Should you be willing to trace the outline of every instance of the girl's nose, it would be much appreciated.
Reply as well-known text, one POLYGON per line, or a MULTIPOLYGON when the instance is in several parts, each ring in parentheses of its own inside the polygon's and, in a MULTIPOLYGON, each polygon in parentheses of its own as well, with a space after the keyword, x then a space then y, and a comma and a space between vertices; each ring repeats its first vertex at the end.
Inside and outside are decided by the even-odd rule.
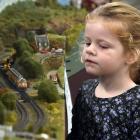
POLYGON ((93 43, 91 44, 89 45, 91 46, 86 47, 86 53, 94 56, 98 54, 97 53, 96 47, 93 43))

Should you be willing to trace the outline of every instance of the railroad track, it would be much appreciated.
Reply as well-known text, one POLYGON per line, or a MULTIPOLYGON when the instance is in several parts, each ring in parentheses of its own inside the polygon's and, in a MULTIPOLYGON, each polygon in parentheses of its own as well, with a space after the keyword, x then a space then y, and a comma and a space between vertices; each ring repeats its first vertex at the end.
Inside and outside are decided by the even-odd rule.
POLYGON ((35 111, 36 113, 36 121, 33 127, 33 132, 37 132, 38 129, 43 126, 45 121, 45 117, 44 113, 40 107, 39 108, 38 104, 35 104, 37 103, 32 100, 30 103, 35 111))
POLYGON ((27 102, 28 102, 35 112, 36 114, 36 120, 33 126, 33 132, 37 132, 38 129, 43 126, 45 120, 45 116, 43 111, 34 100, 29 97, 26 92, 20 92, 21 97, 22 95, 22 99, 23 99, 27 102))
POLYGON ((18 112, 20 116, 20 120, 18 124, 14 126, 14 129, 17 130, 23 130, 26 126, 29 120, 29 115, 25 107, 18 101, 16 101, 16 107, 18 112))

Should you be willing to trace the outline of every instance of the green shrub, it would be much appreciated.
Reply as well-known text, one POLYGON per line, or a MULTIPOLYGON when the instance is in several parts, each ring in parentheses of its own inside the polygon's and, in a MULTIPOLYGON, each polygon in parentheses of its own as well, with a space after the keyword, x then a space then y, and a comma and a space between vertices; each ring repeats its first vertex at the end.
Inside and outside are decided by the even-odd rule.
POLYGON ((16 56, 20 57, 24 52, 25 51, 30 51, 28 52, 33 53, 33 49, 30 47, 29 43, 26 39, 22 38, 19 38, 13 45, 13 46, 16 50, 16 56))
POLYGON ((8 92, 10 93, 3 94, 1 98, 2 102, 8 110, 14 110, 16 106, 16 103, 17 97, 15 93, 8 92))
POLYGON ((42 82, 41 82, 38 89, 38 95, 40 99, 43 99, 50 103, 52 102, 56 102, 59 98, 58 92, 56 87, 52 81, 50 80, 46 80, 42 82))
POLYGON ((4 124, 5 120, 5 113, 6 109, 3 103, 0 101, 0 124, 4 124))

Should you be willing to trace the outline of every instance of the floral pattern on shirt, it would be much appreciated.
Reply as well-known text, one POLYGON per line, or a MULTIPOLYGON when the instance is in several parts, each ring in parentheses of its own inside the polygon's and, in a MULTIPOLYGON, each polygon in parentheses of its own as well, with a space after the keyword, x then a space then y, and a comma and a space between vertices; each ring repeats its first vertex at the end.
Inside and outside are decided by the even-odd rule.
POLYGON ((68 135, 67 139, 70 140, 140 140, 140 86, 138 86, 138 85, 115 97, 109 98, 97 98, 94 93, 95 89, 98 84, 99 83, 97 79, 93 80, 86 80, 80 89, 76 101, 72 111, 73 115, 72 122, 72 130, 70 134, 68 135))

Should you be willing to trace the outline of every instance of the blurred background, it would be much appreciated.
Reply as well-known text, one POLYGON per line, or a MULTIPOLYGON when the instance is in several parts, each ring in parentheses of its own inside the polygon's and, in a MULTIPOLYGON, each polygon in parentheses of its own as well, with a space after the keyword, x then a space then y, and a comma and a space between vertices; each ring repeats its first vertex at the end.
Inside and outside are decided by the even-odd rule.
MULTIPOLYGON (((90 11, 103 4, 114 1, 122 1, 120 0, 0 0, 0 116, 0 139, 11 140, 24 140, 28 139, 41 140, 63 140, 67 134, 71 127, 71 109, 75 101, 79 88, 84 80, 92 77, 86 73, 83 65, 80 61, 80 45, 83 40, 83 36, 85 17, 90 11), (22 84, 18 87, 17 82, 14 82, 15 78, 11 80, 11 71, 14 70, 19 75, 23 77, 26 81, 26 88, 22 84), (36 102, 37 109, 33 108, 36 102), (25 88, 24 91, 20 89, 21 87, 25 88), (66 74, 64 78, 64 70, 66 74), (63 86, 65 82, 67 85, 63 86)), ((138 8, 140 8, 140 0, 121 0, 138 8)))

